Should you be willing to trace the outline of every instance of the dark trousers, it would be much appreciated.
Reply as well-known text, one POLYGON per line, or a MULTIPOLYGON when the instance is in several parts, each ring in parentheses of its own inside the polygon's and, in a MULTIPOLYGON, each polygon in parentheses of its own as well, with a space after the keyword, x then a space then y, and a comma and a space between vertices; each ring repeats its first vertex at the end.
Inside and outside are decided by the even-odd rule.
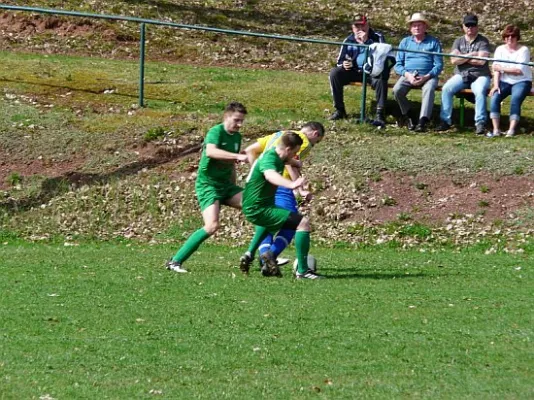
MULTIPOLYGON (((345 111, 344 98, 344 86, 348 85, 352 82, 362 82, 363 74, 362 72, 355 69, 347 70, 342 67, 335 67, 330 72, 329 77, 335 110, 345 111)), ((387 98, 388 82, 390 70, 389 68, 385 68, 383 74, 378 78, 373 78, 368 75, 366 80, 371 82, 371 86, 375 91, 377 109, 384 110, 387 98)))

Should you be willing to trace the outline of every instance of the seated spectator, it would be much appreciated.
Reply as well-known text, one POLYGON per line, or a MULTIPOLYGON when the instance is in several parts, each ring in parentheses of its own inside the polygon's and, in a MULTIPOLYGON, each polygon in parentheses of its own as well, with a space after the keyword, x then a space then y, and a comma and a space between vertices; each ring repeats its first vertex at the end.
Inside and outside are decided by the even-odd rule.
POLYGON ((428 34, 429 23, 426 17, 421 13, 414 13, 408 22, 411 35, 403 39, 400 43, 397 55, 397 61, 394 68, 396 73, 400 76, 393 89, 394 96, 400 107, 402 115, 398 122, 400 126, 407 126, 411 131, 424 132, 431 117, 435 94, 435 90, 438 84, 438 77, 443 68, 443 59, 441 55, 409 52, 404 50, 411 50, 441 53, 441 45, 438 39, 428 34), (415 127, 410 115, 411 105, 407 98, 407 94, 413 88, 422 88, 422 103, 418 122, 415 127))
MULTIPOLYGON (((507 137, 515 136, 520 118, 522 103, 532 88, 532 72, 529 66, 525 65, 496 61, 492 64, 493 72, 493 86, 490 92, 491 99, 490 110, 490 117, 492 121, 493 131, 487 135, 491 137, 501 136, 500 125, 501 103, 506 97, 511 96, 510 112, 509 121, 509 128, 504 135, 507 137)), ((497 48, 494 55, 495 60, 505 60, 526 63, 530 63, 530 53, 527 47, 519 44, 520 36, 520 29, 513 25, 507 25, 502 33, 502 37, 505 43, 497 48)))
MULTIPOLYGON (((343 95, 344 86, 348 85, 352 82, 362 82, 363 74, 363 67, 366 61, 365 55, 366 51, 365 47, 357 45, 370 45, 374 43, 384 43, 385 39, 383 35, 370 28, 369 22, 366 16, 360 15, 355 18, 352 24, 352 32, 343 42, 348 44, 342 46, 337 59, 337 66, 332 69, 329 75, 331 90, 334 102, 335 111, 328 119, 333 120, 343 119, 347 117, 343 95)), ((387 97, 387 82, 389 78, 392 63, 386 61, 384 69, 379 78, 371 78, 371 87, 375 90, 377 106, 376 111, 376 121, 384 122, 385 114, 385 105, 387 97)))
MULTIPOLYGON (((485 128, 487 120, 486 97, 488 93, 491 81, 491 73, 489 68, 488 61, 482 60, 457 57, 451 57, 451 62, 455 67, 454 76, 447 81, 442 88, 442 100, 440 116, 441 122, 436 131, 445 131, 451 128, 452 122, 453 99, 455 94, 461 90, 468 88, 472 89, 475 99, 475 118, 476 134, 486 134, 485 128)), ((478 33, 478 19, 476 15, 466 15, 463 20, 463 30, 465 35, 455 40, 450 54, 468 56, 489 57, 490 53, 490 44, 487 38, 478 33)))

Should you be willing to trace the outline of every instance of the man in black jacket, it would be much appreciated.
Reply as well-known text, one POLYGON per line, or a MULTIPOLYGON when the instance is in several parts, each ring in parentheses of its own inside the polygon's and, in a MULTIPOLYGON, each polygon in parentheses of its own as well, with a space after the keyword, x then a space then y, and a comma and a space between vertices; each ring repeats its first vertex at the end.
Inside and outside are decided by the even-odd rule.
MULTIPOLYGON (((343 93, 344 87, 352 82, 362 82, 363 74, 363 67, 366 61, 365 54, 365 47, 359 45, 370 45, 374 43, 384 43, 385 39, 382 34, 374 31, 370 28, 368 20, 365 15, 358 15, 352 23, 352 32, 343 42, 348 44, 342 46, 337 61, 337 66, 332 69, 329 76, 335 111, 328 119, 333 120, 343 119, 347 117, 343 97, 343 93)), ((391 65, 388 61, 385 62, 384 70, 379 78, 371 78, 371 87, 375 90, 377 106, 375 121, 384 123, 385 114, 384 113, 388 87, 387 84, 389 77, 391 65)))

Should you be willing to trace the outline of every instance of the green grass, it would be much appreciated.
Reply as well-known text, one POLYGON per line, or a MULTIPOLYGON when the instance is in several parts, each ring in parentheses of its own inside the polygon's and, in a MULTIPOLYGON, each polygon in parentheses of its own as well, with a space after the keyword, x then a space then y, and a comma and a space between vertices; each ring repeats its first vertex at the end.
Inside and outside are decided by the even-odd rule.
MULTIPOLYGON (((383 132, 350 120, 333 123, 324 119, 331 109, 327 74, 238 68, 206 67, 153 62, 147 63, 146 109, 137 109, 137 62, 54 55, 48 56, 3 52, 0 76, 6 94, 0 98, 0 149, 9 168, 21 178, 14 187, 7 173, 3 183, 7 190, 2 201, 12 211, 0 213, 0 223, 6 228, 29 236, 82 235, 109 238, 135 227, 136 232, 167 232, 176 221, 172 206, 181 219, 197 210, 189 180, 180 185, 180 204, 170 201, 166 190, 173 190, 175 175, 196 169, 196 156, 168 160, 149 150, 156 162, 145 166, 147 154, 142 152, 147 140, 152 140, 159 151, 162 137, 176 143, 175 149, 198 145, 207 129, 220 121, 221 111, 226 101, 238 99, 250 109, 243 131, 245 145, 258 136, 284 128, 297 127, 307 120, 324 121, 328 139, 314 150, 306 174, 319 197, 336 187, 344 187, 354 192, 365 193, 371 183, 381 181, 384 173, 421 176, 416 187, 423 191, 431 178, 424 174, 439 175, 444 171, 461 185, 469 181, 479 173, 489 173, 496 178, 505 175, 533 175, 534 142, 531 134, 522 134, 512 140, 483 140, 468 130, 448 135, 432 134, 418 135, 390 126, 383 132), (134 194, 132 206, 122 201, 129 188, 144 188, 148 182, 160 183, 147 186, 150 201, 134 194), (85 179, 86 187, 74 187, 67 175, 74 171, 85 179), (26 164, 39 173, 31 176, 23 169, 26 164), (116 90, 108 95, 104 90, 116 90)), ((347 107, 355 113, 359 110, 360 88, 346 88, 347 107)), ((528 98, 524 121, 529 121, 533 104, 528 98)), ((239 169, 241 178, 248 174, 248 165, 239 169)), ((381 196, 385 205, 394 206, 394 201, 381 196)), ((367 106, 371 106, 373 96, 370 91, 367 106)))
POLYGON ((330 278, 320 282, 297 282, 286 273, 282 279, 263 279, 257 271, 244 279, 235 264, 242 249, 205 246, 187 263, 192 273, 178 276, 164 270, 160 265, 175 251, 175 247, 111 243, 87 243, 76 245, 24 243, 5 235, 0 255, 2 306, 0 310, 2 325, 0 348, 1 399, 38 398, 47 394, 54 398, 151 398, 246 399, 259 398, 296 399, 413 398, 515 399, 532 397, 532 265, 527 256, 500 253, 488 255, 477 249, 428 253, 380 248, 355 251, 313 248, 320 270, 330 278))
MULTIPOLYGON (((305 120, 323 120, 331 106, 327 79, 323 73, 306 73, 176 65, 154 62, 147 66, 147 80, 154 83, 147 85, 146 98, 149 108, 128 115, 127 111, 137 99, 136 65, 132 62, 102 60, 76 57, 27 55, 2 52, 4 62, 0 69, 0 80, 4 80, 6 91, 45 99, 56 106, 45 113, 31 104, 7 104, 0 100, 1 124, 15 129, 0 128, 3 146, 10 151, 28 158, 47 157, 73 157, 77 154, 87 158, 96 157, 92 165, 114 166, 122 160, 103 164, 100 154, 108 152, 102 143, 125 149, 124 159, 135 157, 129 146, 144 141, 145 136, 156 129, 168 130, 175 137, 201 133, 219 120, 221 110, 228 101, 237 99, 249 107, 249 113, 244 132, 249 137, 296 125, 305 120), (112 94, 103 94, 104 90, 112 87, 118 90, 112 94), (42 71, 51 71, 47 76, 34 77, 42 71), (66 81, 64 76, 77 76, 73 81, 66 81), (75 116, 79 109, 82 116, 75 116)), ((364 172, 382 170, 413 172, 424 170, 454 170, 474 172, 487 171, 503 174, 531 174, 534 170, 530 161, 534 146, 529 136, 520 135, 512 141, 497 141, 481 140, 469 131, 443 137, 439 135, 414 136, 401 129, 388 128, 386 133, 377 135, 374 129, 347 121, 328 125, 330 145, 320 147, 313 161, 322 162, 333 157, 355 172, 364 172)), ((360 89, 346 88, 347 107, 355 113, 359 110, 360 89)), ((373 96, 370 92, 369 105, 373 96)))

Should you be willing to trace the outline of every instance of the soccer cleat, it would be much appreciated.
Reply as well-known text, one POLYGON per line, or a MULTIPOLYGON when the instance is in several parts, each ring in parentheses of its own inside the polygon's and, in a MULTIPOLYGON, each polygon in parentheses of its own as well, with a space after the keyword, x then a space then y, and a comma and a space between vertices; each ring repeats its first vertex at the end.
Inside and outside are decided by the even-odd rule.
POLYGON ((181 263, 176 262, 171 259, 172 260, 167 261, 166 265, 166 269, 179 273, 187 273, 188 271, 182 267, 181 263))
POLYGON ((296 279, 309 279, 313 280, 318 279, 324 279, 325 277, 316 273, 309 269, 305 272, 304 273, 300 273, 297 271, 295 275, 296 279))
POLYGON ((277 263, 276 259, 271 251, 268 251, 260 256, 261 262, 262 263, 261 272, 263 276, 274 276, 281 277, 282 275, 277 263))
POLYGON ((240 271, 245 274, 248 274, 250 269, 250 266, 253 261, 253 258, 247 253, 245 253, 240 259, 240 271))
MULTIPOLYGON (((284 265, 288 264, 290 260, 286 258, 277 258, 276 260, 277 264, 279 267, 284 265)), ((263 261, 260 256, 259 260, 259 265, 260 269, 260 271, 263 265, 263 261)))

